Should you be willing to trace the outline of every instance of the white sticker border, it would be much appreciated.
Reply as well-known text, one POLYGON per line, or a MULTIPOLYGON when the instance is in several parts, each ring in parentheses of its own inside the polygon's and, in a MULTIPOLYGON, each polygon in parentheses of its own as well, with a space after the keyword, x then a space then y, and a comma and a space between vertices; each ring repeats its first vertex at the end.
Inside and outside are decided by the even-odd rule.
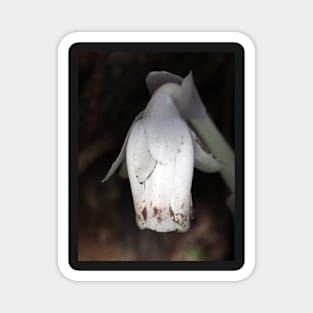
POLYGON ((73 281, 239 281, 245 279, 253 272, 255 265, 255 48, 251 39, 243 33, 235 32, 75 32, 67 35, 62 39, 58 47, 58 266, 63 275, 73 281), (125 42, 160 42, 168 43, 182 42, 187 43, 199 42, 208 43, 212 42, 217 43, 231 42, 240 44, 244 50, 244 79, 245 119, 244 123, 245 149, 244 153, 245 167, 245 182, 244 199, 245 203, 244 222, 244 264, 239 270, 187 270, 183 271, 173 270, 147 270, 74 270, 69 263, 69 210, 68 206, 69 200, 68 188, 69 158, 68 148, 69 144, 69 107, 68 103, 69 95, 68 85, 69 71, 69 48, 76 43, 87 43, 89 42, 98 43, 108 42, 112 43, 125 42))

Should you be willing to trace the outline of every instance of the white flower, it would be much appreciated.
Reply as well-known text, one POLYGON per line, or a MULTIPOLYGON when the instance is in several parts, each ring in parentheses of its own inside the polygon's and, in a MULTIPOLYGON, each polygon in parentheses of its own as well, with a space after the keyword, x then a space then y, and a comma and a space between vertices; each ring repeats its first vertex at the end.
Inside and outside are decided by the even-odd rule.
MULTIPOLYGON (((190 85, 190 76, 187 76, 180 86, 175 83, 163 84, 150 79, 149 89, 153 94, 145 110, 138 115, 129 130, 119 155, 112 165, 103 181, 107 180, 120 166, 123 176, 129 177, 138 226, 142 229, 146 228, 160 232, 178 231, 183 232, 189 229, 192 216, 192 204, 191 189, 194 167, 206 172, 215 172, 221 169, 221 163, 210 154, 205 148, 198 137, 189 127, 177 110, 178 105, 187 107, 183 115, 185 119, 188 109, 184 99, 194 98, 194 87, 190 85), (124 174, 127 168, 127 175, 124 174)), ((194 113, 193 118, 201 111, 194 113)))
POLYGON ((221 174, 231 193, 227 200, 227 204, 234 213, 235 202, 235 198, 234 194, 235 190, 235 158, 234 153, 231 147, 220 132, 207 112, 198 92, 194 82, 192 72, 184 79, 179 76, 163 71, 155 71, 149 73, 146 78, 146 83, 151 95, 156 92, 161 92, 170 95, 174 101, 177 108, 182 117, 190 123, 207 146, 212 152, 222 163, 221 174))

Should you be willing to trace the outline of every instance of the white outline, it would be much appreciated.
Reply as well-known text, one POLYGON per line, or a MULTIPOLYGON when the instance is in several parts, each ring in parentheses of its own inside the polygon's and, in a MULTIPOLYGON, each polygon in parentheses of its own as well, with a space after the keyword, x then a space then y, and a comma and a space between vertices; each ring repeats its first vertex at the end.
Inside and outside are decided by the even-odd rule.
POLYGON ((60 271, 68 278, 75 281, 237 281, 245 279, 253 272, 255 264, 255 48, 251 39, 242 33, 236 32, 77 32, 66 35, 61 41, 58 48, 58 263, 60 271), (80 271, 72 269, 68 262, 68 179, 68 145, 69 141, 68 124, 69 113, 68 108, 68 76, 69 50, 72 45, 79 42, 189 42, 232 42, 240 44, 244 48, 245 72, 245 150, 245 221, 244 225, 245 247, 244 264, 239 270, 227 271, 128 271, 80 271))

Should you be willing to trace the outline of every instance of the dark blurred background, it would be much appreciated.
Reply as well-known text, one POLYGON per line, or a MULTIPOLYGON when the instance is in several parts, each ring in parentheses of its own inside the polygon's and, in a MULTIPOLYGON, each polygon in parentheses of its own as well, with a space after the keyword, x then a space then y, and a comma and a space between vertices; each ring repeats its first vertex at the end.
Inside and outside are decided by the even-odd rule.
POLYGON ((79 232, 79 260, 210 260, 214 261, 234 259, 233 234, 233 217, 224 203, 229 192, 220 175, 203 173, 195 169, 192 190, 195 218, 191 224, 191 228, 185 233, 159 233, 148 230, 139 230, 136 224, 130 188, 128 180, 120 178, 117 173, 104 183, 100 183, 120 150, 128 130, 135 116, 144 109, 150 98, 145 82, 146 75, 151 71, 168 71, 184 77, 192 70, 197 88, 208 112, 229 143, 234 146, 234 55, 230 53, 179 53, 99 52, 80 52, 79 57, 79 232))

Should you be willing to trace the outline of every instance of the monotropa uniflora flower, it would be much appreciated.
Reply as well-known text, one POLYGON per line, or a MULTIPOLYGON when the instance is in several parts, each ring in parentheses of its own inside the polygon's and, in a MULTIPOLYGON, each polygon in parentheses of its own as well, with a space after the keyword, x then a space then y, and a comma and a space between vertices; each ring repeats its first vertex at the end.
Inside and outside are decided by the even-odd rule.
POLYGON ((194 167, 206 172, 218 172, 221 168, 221 164, 207 149, 200 139, 178 112, 177 105, 169 92, 161 87, 155 90, 145 110, 138 115, 129 130, 119 155, 112 165, 103 181, 105 181, 119 168, 123 176, 128 176, 130 183, 136 215, 136 221, 139 228, 143 229, 147 228, 159 232, 168 232, 175 231, 184 232, 188 230, 193 216, 193 209, 191 191, 194 167))
POLYGON ((167 94, 173 99, 180 115, 194 128, 205 144, 216 157, 221 161, 223 165, 220 172, 230 192, 227 201, 227 203, 233 214, 235 209, 235 158, 233 149, 225 139, 222 134, 216 126, 210 116, 207 112, 205 106, 202 101, 194 82, 192 72, 189 73, 184 79, 177 75, 163 71, 153 71, 148 74, 146 78, 146 83, 151 95, 155 93, 155 92, 167 94))

